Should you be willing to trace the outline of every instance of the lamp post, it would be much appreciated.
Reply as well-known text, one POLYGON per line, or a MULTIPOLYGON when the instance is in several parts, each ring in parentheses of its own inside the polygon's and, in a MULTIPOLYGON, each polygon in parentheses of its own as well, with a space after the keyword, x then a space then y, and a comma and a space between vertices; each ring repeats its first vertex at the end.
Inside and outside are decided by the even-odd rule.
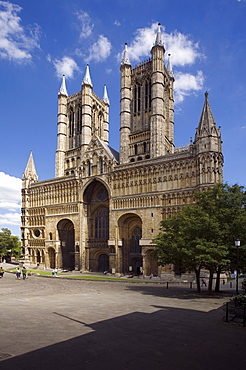
POLYGON ((237 270, 236 277, 236 295, 238 295, 239 294, 238 285, 239 268, 239 253, 240 241, 241 240, 237 239, 235 241, 235 246, 237 249, 236 265, 236 272, 237 270))

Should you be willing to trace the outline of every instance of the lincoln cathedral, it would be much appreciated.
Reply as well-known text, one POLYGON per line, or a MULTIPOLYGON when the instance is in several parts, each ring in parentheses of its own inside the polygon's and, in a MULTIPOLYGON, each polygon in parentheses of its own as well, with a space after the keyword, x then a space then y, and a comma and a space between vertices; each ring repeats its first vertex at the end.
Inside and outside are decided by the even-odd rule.
POLYGON ((174 144, 174 77, 169 56, 165 59, 165 50, 159 26, 151 51, 151 58, 133 67, 128 56, 127 43, 125 47, 120 67, 120 148, 118 152, 109 146, 109 101, 106 85, 102 100, 94 92, 89 67, 87 66, 80 91, 68 96, 64 75, 58 95, 57 144, 55 178, 39 182, 31 152, 22 180, 22 226, 21 230, 23 261, 32 265, 70 270, 98 272, 109 271, 113 273, 152 274, 163 274, 172 272, 169 266, 159 268, 151 253, 154 247, 152 240, 159 232, 161 220, 169 217, 180 211, 185 205, 193 203, 195 191, 206 189, 223 180, 223 159, 220 129, 216 126, 206 92, 200 119, 194 133, 194 139, 185 147, 176 148, 174 144))

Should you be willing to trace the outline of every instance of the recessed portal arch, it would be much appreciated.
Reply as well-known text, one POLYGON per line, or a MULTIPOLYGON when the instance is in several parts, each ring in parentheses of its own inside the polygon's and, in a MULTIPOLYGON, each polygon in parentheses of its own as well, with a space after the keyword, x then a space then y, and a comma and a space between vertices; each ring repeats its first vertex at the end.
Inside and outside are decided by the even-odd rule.
POLYGON ((109 269, 109 250, 108 246, 109 232, 109 194, 105 185, 101 182, 95 179, 85 188, 83 199, 84 201, 84 213, 86 217, 85 227, 84 231, 87 236, 87 259, 90 264, 86 267, 91 271, 104 271, 109 269))
POLYGON ((74 226, 73 222, 68 219, 64 219, 60 221, 59 221, 57 225, 57 228, 60 242, 61 254, 61 266, 63 269, 70 270, 74 270, 75 268, 75 252, 74 231, 74 226))
POLYGON ((139 274, 141 270, 142 266, 142 249, 140 244, 140 240, 142 236, 142 222, 141 218, 137 215, 133 213, 127 213, 119 218, 118 222, 119 232, 119 237, 122 241, 121 254, 121 268, 122 272, 126 273, 131 272, 135 274, 139 274))

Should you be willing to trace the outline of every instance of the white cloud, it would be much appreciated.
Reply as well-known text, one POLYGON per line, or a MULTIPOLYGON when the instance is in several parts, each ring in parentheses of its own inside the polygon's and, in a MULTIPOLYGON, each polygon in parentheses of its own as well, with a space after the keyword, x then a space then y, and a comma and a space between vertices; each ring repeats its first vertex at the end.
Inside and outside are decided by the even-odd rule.
POLYGON ((204 76, 202 72, 203 71, 198 71, 196 76, 193 75, 188 73, 180 73, 180 72, 175 74, 175 84, 174 82, 175 99, 176 103, 179 103, 183 101, 185 97, 191 95, 191 94, 201 90, 203 86, 204 80, 204 76))
POLYGON ((119 26, 121 26, 121 23, 117 20, 115 20, 114 23, 114 25, 119 26))
POLYGON ((0 207, 1 211, 0 216, 0 224, 4 227, 11 225, 16 225, 20 226, 20 217, 21 217, 20 213, 21 203, 21 179, 14 177, 4 173, 5 172, 0 172, 0 207))
MULTIPOLYGON (((202 58, 205 56, 198 52, 199 47, 198 43, 194 43, 188 36, 176 31, 169 33, 162 32, 162 37, 164 45, 166 50, 166 54, 172 54, 172 62, 173 66, 184 66, 189 64, 193 64, 198 58, 202 58)), ((144 57, 150 56, 150 51, 154 44, 158 27, 158 23, 153 23, 150 27, 142 28, 138 29, 135 33, 135 37, 131 44, 128 47, 128 52, 130 61, 140 61, 144 57)), ((163 29, 164 32, 164 26, 163 29)))
POLYGON ((86 12, 82 11, 79 11, 75 13, 79 21, 79 25, 78 27, 80 31, 80 36, 79 34, 80 39, 86 38, 90 36, 92 32, 94 26, 91 22, 90 16, 86 12))
POLYGON ((190 40, 188 36, 176 31, 170 34, 164 33, 163 39, 166 50, 166 54, 172 54, 172 66, 182 66, 194 64, 198 58, 204 58, 204 55, 198 52, 199 47, 198 43, 194 43, 194 42, 190 40))
POLYGON ((98 41, 94 43, 89 50, 89 55, 87 59, 85 60, 88 62, 92 60, 96 61, 97 62, 104 61, 110 54, 112 47, 111 43, 105 36, 101 35, 99 35, 98 41))
POLYGON ((7 59, 21 63, 30 61, 32 58, 31 51, 36 48, 39 48, 40 27, 36 24, 32 27, 30 26, 25 29, 21 24, 21 19, 17 14, 23 9, 19 6, 5 1, 0 1, 0 58, 7 59))
POLYGON ((54 66, 56 70, 56 74, 58 77, 62 77, 63 73, 67 78, 73 78, 74 72, 76 71, 80 71, 80 69, 75 61, 75 60, 70 57, 65 56, 61 59, 55 59, 53 62, 54 66))
POLYGON ((5 227, 9 225, 13 225, 20 226, 21 224, 21 217, 20 213, 7 213, 3 214, 0 214, 0 226, 1 224, 4 228, 5 227))

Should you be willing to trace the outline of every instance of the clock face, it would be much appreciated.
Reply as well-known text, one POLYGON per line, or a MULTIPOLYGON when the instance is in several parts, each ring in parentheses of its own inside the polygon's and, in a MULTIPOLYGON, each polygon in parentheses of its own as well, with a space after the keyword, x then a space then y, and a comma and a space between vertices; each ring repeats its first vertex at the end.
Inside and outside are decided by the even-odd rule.
POLYGON ((103 201, 107 200, 108 196, 107 190, 105 189, 100 189, 97 194, 97 198, 99 201, 103 201))

